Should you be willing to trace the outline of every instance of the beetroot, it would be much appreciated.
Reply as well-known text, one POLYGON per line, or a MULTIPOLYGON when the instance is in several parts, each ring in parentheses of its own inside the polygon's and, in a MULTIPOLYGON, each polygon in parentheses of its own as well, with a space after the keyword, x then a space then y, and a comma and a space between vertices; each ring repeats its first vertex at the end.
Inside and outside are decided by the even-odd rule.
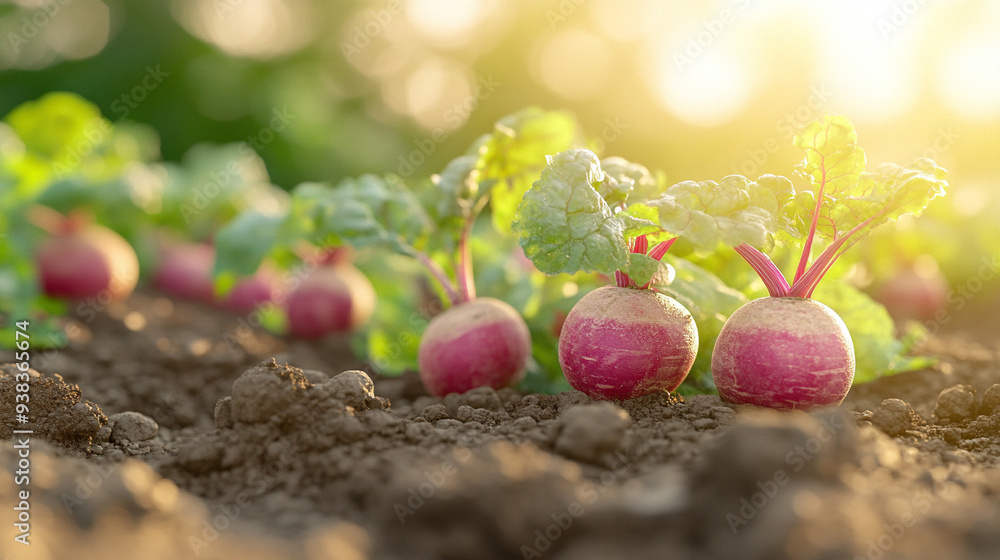
POLYGON ((135 252, 128 242, 116 233, 100 225, 67 221, 35 251, 41 289, 47 296, 78 300, 93 297, 99 297, 117 300, 126 298, 135 288, 139 275, 139 263, 135 252))
POLYGON ((154 287, 176 297, 207 303, 214 302, 214 288, 212 270, 215 258, 214 250, 210 245, 198 243, 181 243, 167 247, 163 250, 158 268, 152 280, 154 287))
POLYGON ((260 306, 272 301, 280 289, 280 283, 276 273, 269 268, 262 266, 254 275, 241 279, 224 298, 221 304, 223 308, 238 314, 247 314, 253 312, 260 306))
POLYGON ((477 387, 488 386, 498 389, 518 382, 523 376, 531 350, 531 340, 527 325, 515 309, 500 300, 483 297, 460 303, 438 315, 429 324, 420 342, 418 357, 421 381, 431 394, 441 396, 450 393, 462 393, 477 387))
POLYGON ((892 317, 898 321, 915 320, 927 321, 933 319, 939 310, 947 304, 948 284, 944 276, 933 260, 923 261, 919 265, 910 265, 902 268, 875 288, 874 298, 884 305, 892 317))
POLYGON ((290 293, 285 302, 289 323, 289 335, 299 338, 315 339, 329 333, 348 331, 362 326, 370 319, 375 307, 376 295, 371 283, 357 268, 345 261, 334 265, 320 267, 304 279, 298 287, 290 293))
POLYGON ((945 193, 945 171, 926 158, 913 161, 908 169, 888 163, 868 172, 865 153, 858 145, 854 126, 843 117, 826 117, 806 125, 793 140, 807 155, 795 170, 810 181, 813 190, 797 193, 789 180, 771 175, 760 176, 757 181, 772 193, 776 220, 786 234, 804 241, 791 284, 764 252, 744 242, 734 247, 761 278, 771 297, 751 302, 733 313, 719 334, 713 354, 712 373, 721 397, 728 402, 747 403, 779 409, 803 409, 840 404, 852 384, 855 370, 855 355, 850 335, 843 321, 829 307, 808 299, 839 257, 873 228, 907 214, 919 214, 931 200, 945 193), (814 259, 812 251, 815 243, 825 239, 828 245, 814 259))
POLYGON ((732 404, 750 404, 780 409, 807 409, 839 405, 852 385, 855 371, 855 356, 851 338, 846 326, 837 314, 827 306, 812 299, 791 297, 764 297, 750 302, 733 313, 720 332, 712 357, 712 374, 721 399, 732 404))
POLYGON ((688 311, 675 300, 654 290, 606 286, 588 293, 572 309, 563 325, 559 342, 559 358, 564 374, 572 387, 598 399, 629 399, 660 391, 673 391, 680 385, 693 365, 698 349, 698 335, 694 320, 688 311))

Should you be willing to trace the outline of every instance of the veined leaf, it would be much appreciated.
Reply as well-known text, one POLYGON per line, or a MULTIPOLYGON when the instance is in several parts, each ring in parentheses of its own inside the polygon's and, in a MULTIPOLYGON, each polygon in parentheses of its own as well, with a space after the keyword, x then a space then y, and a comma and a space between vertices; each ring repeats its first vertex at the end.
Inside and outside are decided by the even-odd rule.
POLYGON ((741 176, 732 175, 723 178, 721 182, 709 181, 700 182, 686 181, 671 186, 661 196, 645 203, 658 211, 658 224, 672 235, 681 237, 698 247, 705 249, 715 248, 719 243, 734 246, 744 243, 756 246, 764 246, 776 226, 775 215, 778 205, 775 192, 741 176))
POLYGON ((571 113, 560 111, 544 111, 536 107, 531 107, 501 119, 495 126, 493 132, 482 140, 479 148, 478 179, 482 188, 489 188, 491 195, 490 205, 494 224, 500 231, 509 231, 521 200, 546 164, 546 157, 556 154, 571 147, 578 136, 578 125, 571 113))
POLYGON ((544 273, 602 272, 608 274, 629 265, 629 249, 624 235, 626 227, 622 219, 618 218, 598 190, 607 178, 596 155, 589 150, 576 149, 565 151, 551 157, 540 178, 525 195, 518 209, 513 228, 520 235, 520 243, 526 255, 544 273))

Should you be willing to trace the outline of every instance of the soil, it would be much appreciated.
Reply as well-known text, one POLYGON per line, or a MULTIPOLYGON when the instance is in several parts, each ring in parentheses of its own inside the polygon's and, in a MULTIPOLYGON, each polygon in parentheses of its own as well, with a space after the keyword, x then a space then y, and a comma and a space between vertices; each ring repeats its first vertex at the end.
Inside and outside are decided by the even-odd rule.
MULTIPOLYGON (((0 369, 0 453, 3 516, 16 516, 21 499, 14 481, 23 444, 13 429, 30 429, 30 547, 14 542, 19 530, 9 521, 0 522, 0 555, 14 558, 425 559, 503 558, 868 559, 997 559, 1000 541, 1000 346, 994 321, 1000 306, 956 317, 918 350, 940 358, 934 367, 856 386, 840 408, 812 413, 784 413, 727 405, 713 395, 679 399, 665 393, 617 403, 593 402, 579 391, 547 396, 484 388, 442 398, 427 396, 415 374, 390 379, 369 375, 349 351, 349 337, 335 336, 308 343, 281 340, 252 328, 252 320, 145 292, 106 308, 78 314, 68 327, 72 343, 64 350, 34 353, 29 424, 14 424, 14 368, 0 369)), ((13 361, 12 353, 0 353, 0 363, 13 361)))

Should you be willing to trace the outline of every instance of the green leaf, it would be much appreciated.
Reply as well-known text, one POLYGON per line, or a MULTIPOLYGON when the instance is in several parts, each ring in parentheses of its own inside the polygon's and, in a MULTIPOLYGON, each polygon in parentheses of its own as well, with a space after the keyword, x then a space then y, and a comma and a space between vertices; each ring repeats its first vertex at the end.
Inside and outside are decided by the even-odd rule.
POLYGON ((564 151, 573 145, 579 134, 576 120, 570 113, 562 111, 544 111, 536 107, 531 107, 501 119, 495 126, 492 134, 480 140, 478 169, 479 175, 478 180, 483 188, 490 188, 492 217, 496 229, 506 232, 511 231, 511 225, 520 202, 546 164, 546 157, 564 151))
POLYGON ((865 225, 854 234, 860 237, 875 227, 887 221, 893 220, 904 214, 919 214, 933 198, 944 195, 946 190, 945 171, 927 159, 918 159, 906 168, 891 164, 884 164, 878 167, 875 172, 862 174, 854 186, 843 190, 834 205, 827 205, 821 212, 820 232, 832 237, 839 237, 860 224, 865 225))
POLYGON ((343 241, 356 247, 361 247, 385 243, 395 250, 406 253, 409 247, 421 248, 434 228, 432 220, 414 194, 407 188, 402 179, 392 176, 382 178, 368 174, 359 177, 346 179, 330 190, 323 204, 326 210, 318 227, 322 236, 333 234, 343 241))
POLYGON ((904 343, 896 338, 894 323, 885 308, 863 293, 843 282, 831 282, 817 286, 813 298, 827 305, 841 317, 851 334, 856 358, 856 370, 854 383, 864 383, 891 374, 911 368, 908 364, 910 360, 902 354, 905 348, 904 343))
POLYGON ((540 271, 550 274, 599 271, 608 275, 629 265, 629 249, 624 236, 626 227, 622 219, 618 218, 597 190, 606 177, 595 154, 589 150, 575 149, 562 152, 551 158, 541 177, 525 195, 517 211, 514 226, 525 254, 540 271))
POLYGON ((642 204, 633 204, 624 211, 619 213, 617 216, 624 221, 626 227, 625 236, 629 238, 641 235, 649 235, 650 245, 654 244, 660 240, 670 236, 657 224, 659 211, 656 208, 642 204))
POLYGON ((671 186, 659 197, 646 204, 658 210, 658 223, 670 234, 680 237, 702 249, 714 249, 719 243, 734 246, 744 243, 760 247, 766 245, 770 234, 776 229, 775 214, 777 203, 772 191, 740 176, 732 175, 723 178, 721 182, 709 181, 700 182, 686 181, 671 186))
POLYGON ((854 127, 844 116, 828 116, 814 121, 802 128, 793 140, 793 144, 807 153, 805 159, 797 168, 798 172, 809 179, 816 193, 823 192, 825 196, 835 196, 842 191, 853 186, 865 168, 866 162, 864 151, 857 145, 857 137, 854 127))
POLYGON ((64 92, 51 92, 36 100, 23 103, 9 113, 4 119, 14 130, 23 142, 28 151, 44 159, 65 163, 68 158, 78 145, 86 145, 93 149, 96 140, 103 139, 111 128, 111 124, 102 117, 98 107, 75 94, 64 92))
POLYGON ((651 281, 662 265, 660 261, 654 259, 644 254, 636 253, 630 253, 628 265, 625 270, 629 276, 637 285, 642 286, 651 281))
MULTIPOLYGON (((626 196, 622 201, 630 205, 648 200, 659 194, 664 188, 662 176, 655 176, 645 167, 639 164, 631 162, 620 157, 609 157, 601 160, 601 165, 606 174, 614 179, 620 184, 628 184, 626 196)), ((611 206, 616 202, 605 196, 611 206)))
POLYGON ((286 215, 267 215, 254 211, 242 213, 219 230, 215 238, 216 260, 214 270, 216 275, 230 273, 241 276, 247 276, 256 272, 262 262, 275 248, 279 244, 282 227, 286 220, 286 215))
POLYGON ((451 161, 434 181, 431 188, 421 190, 429 194, 426 198, 425 205, 432 213, 435 220, 440 223, 445 221, 462 218, 470 212, 480 194, 478 165, 480 159, 474 155, 463 155, 451 161))

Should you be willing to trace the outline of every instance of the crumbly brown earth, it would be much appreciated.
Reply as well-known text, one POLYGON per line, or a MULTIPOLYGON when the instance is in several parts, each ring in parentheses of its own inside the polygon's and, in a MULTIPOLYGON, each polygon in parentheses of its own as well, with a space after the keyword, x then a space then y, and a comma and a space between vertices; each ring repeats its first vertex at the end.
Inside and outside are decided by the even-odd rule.
MULTIPOLYGON (((242 318, 140 292, 126 302, 76 318, 68 349, 35 356, 31 381, 30 550, 14 541, 19 440, 0 445, 0 503, 0 556, 49 558, 63 557, 388 559, 405 558, 741 558, 993 559, 1000 545, 1000 346, 995 339, 970 340, 957 318, 950 331, 932 338, 920 351, 942 357, 936 367, 856 386, 840 409, 815 413, 779 413, 726 405, 713 395, 680 400, 664 393, 621 403, 595 403, 580 392, 544 395, 485 389, 439 398, 425 395, 415 375, 372 379, 348 352, 348 339, 336 336, 311 344, 281 341, 252 329, 253 317, 242 318)), ((0 432, 12 438, 15 369, 0 368, 0 432)), ((990 328, 972 320, 969 332, 981 334, 990 328)))

